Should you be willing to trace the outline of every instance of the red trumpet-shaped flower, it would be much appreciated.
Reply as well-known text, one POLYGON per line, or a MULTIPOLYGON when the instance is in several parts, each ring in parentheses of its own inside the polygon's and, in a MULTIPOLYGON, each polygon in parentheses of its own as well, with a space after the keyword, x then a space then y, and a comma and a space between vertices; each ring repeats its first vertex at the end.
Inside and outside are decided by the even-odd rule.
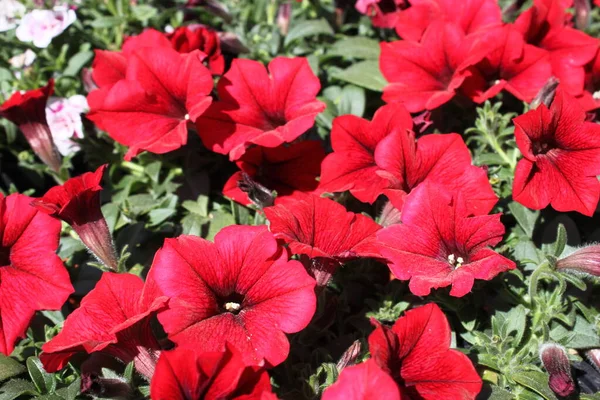
POLYGON ((235 163, 241 170, 230 177, 223 189, 224 195, 240 203, 247 205, 251 203, 248 195, 239 185, 244 173, 270 191, 275 190, 279 197, 293 194, 295 191, 308 192, 314 191, 318 185, 316 178, 320 175, 321 163, 325 155, 324 149, 319 141, 305 141, 286 146, 272 148, 252 147, 235 163))
POLYGON ((24 337, 30 322, 37 310, 59 310, 73 290, 68 273, 56 252, 59 244, 60 230, 60 223, 28 205, 33 199, 24 195, 14 194, 5 197, 0 193, 0 353, 8 355, 12 352, 17 339, 24 337))
POLYGON ((398 386, 402 399, 412 399, 435 400, 443 398, 448 399, 475 399, 481 388, 482 382, 471 362, 466 355, 457 350, 450 349, 451 339, 451 332, 447 319, 437 305, 432 303, 408 311, 390 328, 375 322, 376 328, 368 339, 371 358, 394 379, 398 386))
POLYGON ((495 0, 463 0, 459 2, 452 0, 410 0, 410 7, 403 11, 397 13, 394 26, 399 36, 407 40, 419 41, 427 28, 436 21, 447 21, 456 25, 466 34, 480 32, 494 26, 500 26, 502 22, 501 10, 495 0))
POLYGON ((259 62, 245 59, 235 59, 229 71, 222 77, 217 86, 219 101, 214 103, 197 121, 197 130, 206 146, 217 153, 228 154, 231 160, 238 160, 251 144, 272 148, 296 139, 313 126, 317 114, 324 110, 325 104, 315 98, 320 89, 319 79, 315 76, 305 58, 290 58, 278 57, 269 63, 268 70, 259 62))
POLYGON ((51 79, 46 86, 38 89, 28 91, 24 93, 16 92, 5 102, 0 107, 0 117, 3 117, 18 125, 35 154, 54 172, 59 172, 61 165, 61 159, 57 149, 53 141, 50 129, 47 122, 45 110, 48 97, 53 93, 54 83, 51 79))
POLYGON ((270 229, 276 237, 288 244, 292 253, 306 256, 304 260, 308 270, 315 278, 319 286, 326 285, 336 268, 341 264, 360 257, 379 257, 375 233, 381 228, 375 221, 363 215, 347 212, 344 206, 332 200, 298 193, 294 196, 278 199, 275 206, 263 209, 270 223, 270 229))
POLYGON ((169 309, 160 313, 158 317, 170 339, 180 346, 192 347, 201 351, 221 351, 227 341, 242 353, 245 362, 257 364, 264 358, 269 365, 276 365, 284 361, 289 351, 289 343, 285 334, 297 332, 306 327, 315 312, 316 302, 314 287, 315 283, 298 261, 288 261, 288 255, 279 245, 266 226, 230 226, 223 229, 217 234, 213 243, 197 237, 184 235, 174 239, 167 239, 156 255, 146 283, 170 298, 169 309))
POLYGON ((531 102, 551 76, 552 70, 548 52, 526 43, 521 34, 510 25, 487 30, 480 34, 473 50, 475 54, 487 51, 487 55, 480 61, 475 64, 472 70, 473 74, 465 80, 462 90, 474 101, 480 103, 494 96, 504 89, 522 101, 531 102))
POLYGON ((242 355, 233 347, 228 346, 221 351, 207 352, 202 352, 195 349, 183 348, 162 352, 156 366, 156 370, 151 383, 151 398, 156 400, 217 399, 263 399, 275 398, 271 388, 269 376, 263 368, 258 366, 250 366, 244 363, 242 355))
POLYGON ((428 295, 431 289, 453 285, 449 295, 460 297, 471 291, 475 279, 490 280, 499 273, 515 267, 515 263, 488 248, 497 244, 502 240, 505 229, 500 220, 500 214, 474 216, 469 212, 462 195, 453 194, 442 187, 431 184, 422 184, 407 197, 401 216, 402 223, 389 226, 378 232, 377 236, 380 246, 379 250, 382 256, 388 260, 390 269, 397 278, 403 280, 410 280, 409 288, 413 294, 420 296, 428 295))
POLYGON ((169 47, 140 47, 127 56, 102 53, 101 61, 95 64, 95 68, 105 67, 106 72, 94 72, 94 79, 101 88, 88 94, 90 109, 88 116, 99 128, 107 131, 112 138, 129 148, 125 158, 130 159, 143 150, 160 154, 175 150, 187 142, 188 123, 193 123, 208 107, 212 100, 209 95, 213 87, 212 75, 203 64, 204 55, 198 51, 181 55, 169 47), (123 79, 117 80, 123 73, 122 66, 126 67, 123 79))
POLYGON ((100 206, 101 181, 107 164, 101 166, 94 172, 89 172, 68 180, 64 185, 53 187, 43 197, 31 202, 38 210, 66 222, 72 227, 89 250, 105 265, 112 270, 116 270, 118 262, 110 232, 100 206))
POLYGON ((577 211, 590 217, 594 212, 600 197, 600 184, 596 177, 600 172, 600 125, 585 121, 585 113, 576 100, 565 92, 560 85, 550 108, 543 104, 521 116, 514 118, 516 142, 523 156, 516 167, 513 188, 513 198, 527 207, 535 209, 542 209, 549 205, 559 211, 577 211))
POLYGON ((322 173, 319 191, 338 192, 348 190, 361 201, 373 203, 381 193, 388 196, 396 208, 401 209, 407 195, 423 182, 434 182, 445 186, 452 190, 460 188, 465 195, 470 209, 475 214, 487 214, 497 201, 484 169, 473 166, 469 150, 460 136, 456 134, 424 135, 417 140, 413 131, 413 122, 405 108, 401 105, 391 104, 378 109, 371 122, 352 116, 343 116, 335 119, 332 134, 332 144, 334 152, 326 157, 322 164, 322 173))
POLYGON ((420 43, 407 40, 381 43, 380 69, 382 73, 389 83, 384 89, 383 99, 387 102, 402 102, 410 112, 417 112, 425 110, 432 110, 451 100, 465 79, 471 75, 469 67, 483 57, 486 53, 476 54, 471 51, 472 45, 472 40, 465 36, 464 32, 455 24, 437 21, 431 24, 426 30, 420 43), (469 61, 470 65, 464 62, 469 61))
POLYGON ((596 39, 582 32, 571 27, 567 23, 571 18, 566 9, 572 5, 572 0, 535 0, 533 6, 519 16, 514 25, 518 31, 522 33, 527 43, 534 45, 549 52, 553 75, 558 78, 565 90, 572 95, 580 96, 584 89, 585 73, 584 66, 593 59, 598 50, 600 42, 596 39))
POLYGON ((159 345, 150 328, 150 315, 166 307, 167 297, 155 297, 144 295, 144 284, 140 277, 130 274, 120 274, 105 272, 95 288, 83 298, 80 307, 68 316, 60 333, 42 346, 41 360, 46 370, 52 372, 62 369, 76 353, 84 352, 90 354, 96 352, 106 353, 125 363, 133 361, 138 371, 146 376, 151 377, 155 366, 159 345))
POLYGON ((196 26, 187 26, 178 28, 167 36, 171 43, 174 49, 181 53, 187 53, 195 50, 199 50, 207 56, 208 67, 213 75, 219 75, 223 74, 225 66, 224 56, 221 54, 220 41, 216 32, 204 26, 198 25, 196 26))
POLYGON ((371 359, 363 363, 343 369, 337 381, 325 390, 321 400, 366 400, 374 398, 381 400, 401 400, 399 389, 393 378, 381 368, 377 364, 373 359, 371 359))

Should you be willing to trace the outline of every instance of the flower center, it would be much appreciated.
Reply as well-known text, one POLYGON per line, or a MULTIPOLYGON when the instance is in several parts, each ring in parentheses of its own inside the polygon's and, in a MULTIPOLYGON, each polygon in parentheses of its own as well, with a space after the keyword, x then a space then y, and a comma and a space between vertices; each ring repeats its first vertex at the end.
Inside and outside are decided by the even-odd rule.
POLYGON ((457 256, 453 253, 452 253, 448 255, 447 259, 449 264, 455 269, 460 268, 465 262, 464 258, 460 256, 457 256))
POLYGON ((221 313, 230 313, 236 315, 242 310, 244 300, 244 296, 237 293, 233 293, 229 295, 222 298, 218 299, 218 303, 220 307, 221 313))
POLYGON ((546 154, 552 148, 550 144, 546 142, 536 142, 532 144, 532 151, 534 155, 546 154))
POLYGON ((0 245, 0 267, 3 266, 7 266, 11 264, 10 259, 10 248, 2 247, 0 245))

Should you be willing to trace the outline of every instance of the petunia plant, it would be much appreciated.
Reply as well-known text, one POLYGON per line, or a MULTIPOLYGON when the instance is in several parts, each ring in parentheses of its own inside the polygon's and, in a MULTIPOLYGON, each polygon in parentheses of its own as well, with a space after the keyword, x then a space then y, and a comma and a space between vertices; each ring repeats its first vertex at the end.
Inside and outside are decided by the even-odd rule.
POLYGON ((251 399, 528 400, 597 399, 600 395, 600 127, 600 2, 588 0, 172 0, 89 0, 37 1, 0 0, 0 399, 251 399))

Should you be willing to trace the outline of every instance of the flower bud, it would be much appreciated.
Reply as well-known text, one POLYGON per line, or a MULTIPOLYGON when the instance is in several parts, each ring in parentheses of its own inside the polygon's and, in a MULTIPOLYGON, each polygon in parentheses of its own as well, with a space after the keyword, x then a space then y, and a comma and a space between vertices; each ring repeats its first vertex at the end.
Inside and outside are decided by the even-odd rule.
POLYGON ((229 32, 218 32, 218 36, 220 41, 221 47, 224 52, 230 53, 236 55, 242 53, 248 53, 249 49, 241 42, 239 38, 235 33, 229 32))
POLYGON ((590 25, 591 19, 591 7, 590 0, 574 0, 575 18, 575 27, 580 30, 584 30, 590 25))
POLYGON ((393 206, 393 204, 388 200, 383 207, 379 219, 379 224, 384 227, 390 226, 391 225, 400 223, 401 217, 401 211, 393 206))
POLYGON ((551 390, 556 394, 563 397, 568 396, 574 393, 576 389, 576 386, 572 376, 570 362, 567 356, 566 350, 562 346, 552 343, 542 344, 539 352, 542 363, 549 374, 549 379, 548 383, 551 390))
POLYGON ((542 103, 549 107, 553 100, 555 95, 556 90, 559 84, 559 80, 552 76, 548 80, 545 84, 539 91, 533 100, 530 104, 530 108, 533 109, 537 108, 542 103))
POLYGON ((599 372, 600 372, 600 349, 594 349, 587 351, 585 354, 588 360, 593 367, 599 372))
POLYGON ((238 182, 238 188, 242 191, 248 195, 248 197, 252 202, 254 204, 261 209, 267 207, 274 205, 274 197, 271 191, 267 188, 259 183, 255 181, 247 174, 243 171, 242 178, 238 182))
POLYGON ((352 344, 343 354, 336 365, 339 372, 341 372, 345 367, 350 366, 355 364, 355 362, 361 351, 361 344, 359 340, 355 340, 352 344))
POLYGON ((291 3, 287 2, 280 5, 278 10, 277 19, 277 24, 281 34, 284 36, 286 35, 289 29, 291 12, 291 3))
POLYGON ((568 256, 557 261, 555 267, 557 271, 576 273, 580 273, 593 276, 600 277, 600 244, 594 244, 580 249, 576 251, 568 256))

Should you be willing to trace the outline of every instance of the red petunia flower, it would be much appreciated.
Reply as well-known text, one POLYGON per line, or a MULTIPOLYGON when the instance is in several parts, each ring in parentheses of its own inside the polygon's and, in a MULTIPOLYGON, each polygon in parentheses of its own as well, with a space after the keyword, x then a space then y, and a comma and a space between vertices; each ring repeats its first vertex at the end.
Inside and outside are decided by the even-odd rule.
POLYGON ((206 112, 197 119, 197 129, 206 147, 220 154, 229 154, 231 160, 238 160, 250 145, 254 144, 270 148, 276 147, 284 143, 293 141, 313 126, 317 114, 324 110, 325 106, 323 102, 316 100, 316 96, 320 89, 319 79, 315 76, 305 58, 293 58, 277 57, 269 63, 268 70, 259 62, 245 59, 235 59, 230 69, 219 81, 217 88, 220 101, 213 103, 206 112))
POLYGON ((342 264, 360 257, 379 257, 375 234, 381 227, 375 221, 363 215, 346 211, 345 207, 335 201, 311 195, 298 193, 293 196, 277 199, 275 206, 265 208, 264 212, 270 223, 270 229, 277 238, 288 244, 292 253, 304 255, 302 260, 307 269, 316 280, 319 286, 325 286, 336 269, 342 264))
POLYGON ((410 112, 417 112, 425 110, 432 110, 451 100, 465 79, 472 74, 468 67, 481 59, 486 53, 475 54, 471 51, 473 43, 457 25, 438 21, 431 24, 426 30, 420 43, 406 40, 381 43, 380 70, 389 83, 384 89, 383 100, 387 102, 402 102, 410 112), (469 61, 470 65, 464 62, 469 61))
POLYGON ((45 108, 49 97, 53 92, 54 84, 53 80, 50 80, 47 85, 38 89, 32 90, 22 93, 18 91, 14 93, 11 97, 0 106, 0 116, 9 120, 19 127, 35 154, 54 172, 58 172, 62 164, 60 155, 54 143, 46 118, 45 108))
POLYGON ((56 252, 58 247, 61 227, 59 222, 38 211, 28 204, 34 199, 20 194, 13 194, 5 197, 0 193, 0 353, 10 355, 18 338, 23 338, 31 320, 37 310, 59 310, 73 290, 68 273, 56 252))
POLYGON ((434 182, 446 186, 450 189, 460 188, 467 199, 470 210, 477 214, 487 214, 497 201, 484 169, 473 166, 469 150, 460 136, 456 134, 424 135, 417 140, 413 131, 413 124, 409 114, 402 105, 390 104, 379 109, 375 114, 372 122, 350 116, 343 116, 335 119, 332 134, 333 153, 327 156, 322 165, 322 175, 319 190, 333 192, 339 192, 348 190, 360 200, 373 203, 381 193, 388 196, 396 208, 401 210, 406 196, 423 182, 434 182))
POLYGON ((243 362, 242 355, 236 350, 228 346, 223 351, 203 352, 193 349, 179 347, 174 350, 162 352, 158 361, 155 372, 151 382, 151 398, 157 400, 216 399, 261 399, 263 394, 269 395, 275 398, 272 392, 268 373, 262 368, 257 366, 249 366, 243 362))
POLYGON ((374 321, 376 328, 368 339, 372 359, 395 380, 400 390, 401 398, 430 400, 445 399, 474 399, 481 389, 482 382, 471 362, 466 355, 457 350, 450 349, 451 339, 451 331, 447 319, 437 305, 431 303, 406 312, 390 329, 374 321))
POLYGON ((572 5, 572 0, 535 0, 533 6, 518 17, 514 25, 518 31, 523 34, 526 42, 543 49, 549 52, 553 75, 558 78, 566 91, 575 96, 583 94, 585 78, 584 66, 593 59, 598 50, 600 42, 596 39, 567 25, 571 17, 565 10, 572 5))
POLYGON ((144 284, 140 277, 130 274, 120 274, 105 272, 95 288, 84 297, 79 308, 68 316, 60 333, 42 346, 41 360, 47 372, 54 372, 63 368, 76 353, 83 352, 90 354, 96 352, 108 354, 125 363, 133 361, 138 371, 146 376, 151 377, 155 366, 159 345, 150 328, 150 316, 165 307, 168 299, 164 297, 143 296, 144 284))
MULTIPOLYGON (((204 56, 198 51, 186 54, 179 54, 175 50, 165 47, 143 47, 127 56, 125 78, 94 91, 87 96, 91 111, 87 116, 100 128, 107 131, 112 138, 129 148, 125 158, 130 159, 144 150, 160 154, 175 150, 187 142, 188 123, 194 122, 208 107, 212 100, 209 95, 213 86, 212 76, 202 62, 204 56)), ((108 83, 113 82, 116 77, 115 72, 101 77, 108 83)), ((119 66, 112 71, 118 71, 119 66)))
POLYGON ((401 400, 399 389, 393 378, 380 368, 374 360, 370 359, 363 363, 345 368, 342 371, 337 381, 326 389, 323 394, 322 400, 368 400, 376 397, 379 400, 401 400))
POLYGON ((295 191, 308 192, 314 191, 318 185, 316 178, 320 175, 321 163, 326 155, 320 141, 306 141, 293 144, 288 147, 284 146, 273 148, 252 147, 235 163, 241 170, 230 177, 223 189, 223 194, 242 204, 247 205, 251 203, 247 193, 240 189, 239 183, 243 178, 244 173, 270 191, 275 190, 278 196, 292 195, 295 191))
POLYGON ((549 110, 543 103, 536 109, 514 119, 516 142, 523 156, 516 167, 513 188, 513 199, 529 208, 542 209, 549 205, 559 211, 577 211, 588 216, 593 215, 600 198, 600 184, 596 178, 600 173, 600 125, 585 121, 585 113, 575 99, 568 95, 560 85, 549 110))
POLYGON ((548 52, 532 45, 526 44, 521 34, 510 25, 488 30, 480 34, 473 51, 476 54, 487 49, 487 55, 472 68, 473 75, 466 79, 461 89, 475 102, 480 103, 493 97, 504 89, 523 101, 530 103, 552 74, 552 70, 548 52))
POLYGON ((181 53, 187 53, 195 50, 199 50, 207 56, 208 67, 213 75, 222 75, 225 68, 225 63, 223 55, 221 54, 220 41, 216 32, 206 27, 200 25, 180 27, 176 29, 171 33, 167 35, 174 49, 181 53))
POLYGON ((89 172, 68 180, 65 184, 52 188, 41 198, 33 201, 32 205, 41 211, 66 222, 72 227, 86 246, 99 260, 111 269, 116 270, 118 263, 111 235, 107 224, 100 207, 100 194, 102 190, 100 184, 107 164, 101 166, 93 173, 89 172))
POLYGON ((378 144, 393 131, 400 131, 411 130, 413 126, 412 118, 402 105, 388 105, 378 109, 374 114, 372 122, 352 115, 344 115, 334 119, 331 134, 331 141, 333 152, 326 157, 323 162, 319 190, 334 193, 349 190, 353 196, 363 202, 373 203, 384 190, 390 186, 390 181, 378 175, 377 171, 381 169, 377 164, 374 157, 378 144))
POLYGON ((394 26, 399 36, 407 40, 419 41, 428 27, 433 23, 440 20, 454 23, 466 34, 483 31, 491 27, 502 25, 502 15, 500 7, 495 0, 463 0, 459 2, 452 0, 410 0, 410 7, 398 13, 394 26))
POLYGON ((288 254, 281 248, 266 226, 229 226, 217 233, 214 244, 198 237, 183 235, 174 239, 167 239, 156 255, 147 279, 147 284, 155 287, 158 292, 170 297, 169 309, 160 313, 158 317, 172 341, 181 346, 193 347, 201 351, 222 351, 226 341, 238 349, 247 363, 257 363, 264 358, 268 364, 274 366, 284 361, 289 351, 289 343, 284 333, 298 332, 308 325, 315 311, 316 301, 314 290, 315 283, 298 261, 288 261, 288 254))
POLYGON ((470 292, 475 279, 490 280, 501 272, 515 268, 515 263, 490 249, 501 241, 505 230, 500 220, 500 214, 473 216, 468 210, 461 192, 449 192, 442 187, 430 184, 422 184, 407 197, 401 216, 402 223, 386 227, 377 233, 380 254, 389 261, 389 266, 394 275, 401 280, 410 280, 409 288, 412 293, 419 296, 428 295, 432 289, 453 285, 449 295, 460 297, 470 292))
POLYGON ((585 89, 581 95, 576 97, 586 112, 595 110, 600 108, 600 51, 593 60, 585 66, 585 83, 584 87, 585 89))

